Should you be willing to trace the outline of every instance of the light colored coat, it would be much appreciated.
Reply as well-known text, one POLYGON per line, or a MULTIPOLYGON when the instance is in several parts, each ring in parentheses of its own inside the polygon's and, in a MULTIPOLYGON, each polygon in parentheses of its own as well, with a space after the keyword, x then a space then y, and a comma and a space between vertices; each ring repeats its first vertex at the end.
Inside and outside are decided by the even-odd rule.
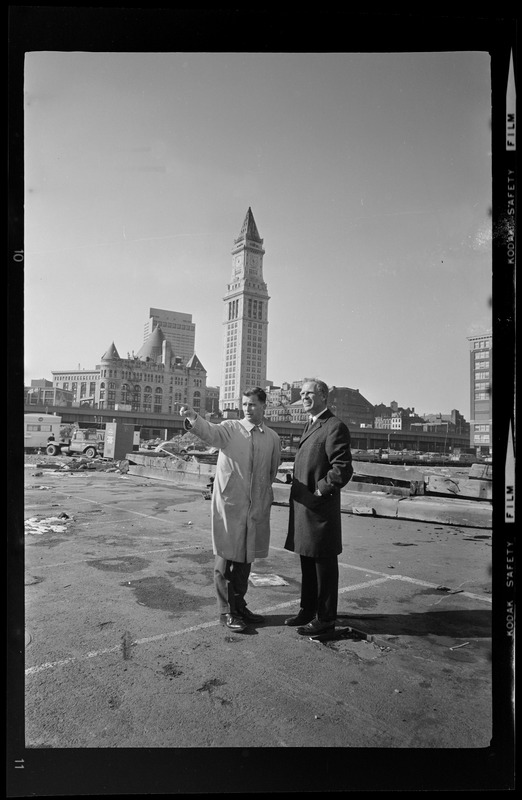
POLYGON ((280 461, 280 438, 263 420, 261 432, 247 420, 226 420, 219 424, 213 424, 198 416, 189 429, 204 441, 220 450, 213 487, 211 524, 213 552, 228 560, 251 564, 256 558, 264 558, 268 556, 270 535, 270 515, 273 498, 272 484, 275 479, 280 461))

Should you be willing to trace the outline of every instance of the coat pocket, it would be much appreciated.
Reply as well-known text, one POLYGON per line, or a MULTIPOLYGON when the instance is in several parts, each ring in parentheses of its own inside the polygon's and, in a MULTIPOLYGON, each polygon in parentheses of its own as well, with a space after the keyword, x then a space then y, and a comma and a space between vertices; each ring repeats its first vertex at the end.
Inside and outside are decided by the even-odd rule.
POLYGON ((295 479, 293 480, 291 492, 291 499, 296 503, 303 505, 313 511, 320 512, 322 508, 328 502, 328 497, 315 495, 305 484, 295 479))

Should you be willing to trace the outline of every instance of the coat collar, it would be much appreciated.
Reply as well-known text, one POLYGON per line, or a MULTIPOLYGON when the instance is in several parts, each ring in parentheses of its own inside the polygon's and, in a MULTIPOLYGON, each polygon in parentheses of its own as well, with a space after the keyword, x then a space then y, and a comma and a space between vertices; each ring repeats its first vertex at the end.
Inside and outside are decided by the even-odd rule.
POLYGON ((303 434, 298 446, 310 436, 320 429, 325 422, 334 415, 328 407, 321 416, 317 418, 317 419, 303 434))
POLYGON ((251 433, 253 428, 258 427, 261 432, 264 432, 264 418, 262 421, 258 426, 255 425, 244 418, 240 419, 240 424, 250 433, 251 433))

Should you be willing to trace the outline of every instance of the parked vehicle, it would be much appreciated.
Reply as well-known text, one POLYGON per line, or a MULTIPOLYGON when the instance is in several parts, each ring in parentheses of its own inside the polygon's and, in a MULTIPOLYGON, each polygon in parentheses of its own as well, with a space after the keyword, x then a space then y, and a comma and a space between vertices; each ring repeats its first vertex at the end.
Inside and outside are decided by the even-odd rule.
POLYGON ((25 413, 24 416, 24 450, 42 449, 47 447, 49 441, 59 440, 62 421, 62 417, 52 414, 25 413))
POLYGON ((97 456, 103 456, 104 448, 105 431, 100 429, 78 429, 73 432, 70 440, 64 440, 51 442, 47 443, 46 452, 49 455, 54 456, 62 454, 71 455, 75 453, 82 454, 89 458, 93 458, 97 456))
POLYGON ((183 447, 178 451, 183 455, 188 454, 213 454, 218 453, 218 448, 213 447, 205 448, 194 444, 190 444, 183 447))

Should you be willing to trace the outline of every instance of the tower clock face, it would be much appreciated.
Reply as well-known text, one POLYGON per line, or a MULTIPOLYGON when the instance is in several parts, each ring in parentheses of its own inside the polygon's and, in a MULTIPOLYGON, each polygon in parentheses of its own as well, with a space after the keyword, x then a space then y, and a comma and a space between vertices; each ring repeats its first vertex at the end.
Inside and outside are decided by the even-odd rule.
POLYGON ((242 261, 242 260, 241 256, 236 256, 235 261, 235 271, 236 273, 241 271, 242 261))

